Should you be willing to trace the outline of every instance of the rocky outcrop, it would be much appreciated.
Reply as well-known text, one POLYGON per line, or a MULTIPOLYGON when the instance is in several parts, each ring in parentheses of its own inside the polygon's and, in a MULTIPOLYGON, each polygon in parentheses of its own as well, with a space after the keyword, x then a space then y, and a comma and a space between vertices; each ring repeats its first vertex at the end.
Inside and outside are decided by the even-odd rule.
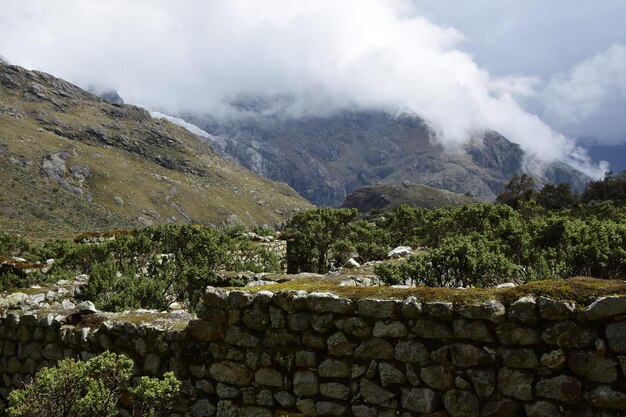
POLYGON ((209 288, 197 319, 184 312, 107 314, 88 312, 89 322, 70 324, 66 317, 81 309, 51 311, 53 306, 15 309, 23 300, 8 306, 0 324, 0 369, 2 373, 0 393, 4 399, 10 390, 28 380, 37 369, 66 357, 83 359, 107 349, 126 354, 135 359, 137 375, 157 375, 173 369, 185 387, 176 407, 174 416, 271 416, 277 410, 309 416, 376 416, 425 414, 459 416, 479 416, 616 415, 614 411, 626 411, 626 380, 624 370, 626 346, 623 316, 626 297, 614 296, 600 299, 585 308, 574 308, 566 301, 528 297, 504 304, 498 301, 422 301, 414 296, 396 300, 348 299, 328 293, 307 293, 303 291, 225 291, 209 288))

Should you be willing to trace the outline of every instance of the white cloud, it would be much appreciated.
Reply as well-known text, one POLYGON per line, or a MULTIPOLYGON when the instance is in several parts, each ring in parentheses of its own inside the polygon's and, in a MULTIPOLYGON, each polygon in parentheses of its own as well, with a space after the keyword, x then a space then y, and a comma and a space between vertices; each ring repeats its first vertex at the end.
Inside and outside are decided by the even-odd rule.
POLYGON ((604 137, 610 139, 624 139, 615 136, 616 131, 624 135, 626 131, 626 123, 622 114, 626 108, 626 46, 617 44, 574 66, 568 71, 553 77, 546 89, 544 102, 546 117, 556 125, 581 135, 596 135, 604 133, 604 137), (594 126, 593 131, 585 132, 585 128, 590 125, 594 126), (598 122, 603 119, 604 129, 598 122))
MULTIPOLYGON (((0 50, 11 62, 41 69, 83 85, 96 84, 115 88, 127 102, 144 104, 168 113, 190 110, 225 116, 232 112, 229 102, 248 97, 265 98, 291 115, 316 114, 348 108, 376 108, 414 112, 425 118, 437 133, 438 140, 449 146, 459 146, 484 129, 496 129, 518 144, 534 158, 541 160, 570 160, 579 152, 570 141, 521 107, 516 100, 534 94, 536 79, 523 76, 493 77, 461 48, 465 37, 453 28, 435 24, 420 15, 409 0, 216 0, 212 1, 120 0, 59 0, 52 2, 41 0, 0 0, 0 50)), ((578 165, 592 175, 598 172, 583 159, 578 165)))

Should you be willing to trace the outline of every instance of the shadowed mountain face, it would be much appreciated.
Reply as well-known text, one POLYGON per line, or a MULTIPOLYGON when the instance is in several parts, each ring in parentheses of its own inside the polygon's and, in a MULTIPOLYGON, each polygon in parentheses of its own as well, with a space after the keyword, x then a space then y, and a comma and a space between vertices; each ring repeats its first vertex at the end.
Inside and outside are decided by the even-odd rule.
POLYGON ((311 206, 287 185, 270 181, 218 156, 201 138, 165 120, 155 119, 141 108, 104 100, 65 81, 46 74, 0 63, 0 182, 4 190, 0 193, 0 232, 10 232, 42 237, 70 235, 79 231, 143 226, 153 224, 186 222, 208 224, 216 224, 235 219, 251 224, 277 223, 286 220, 294 210, 311 206))
MULTIPOLYGON (((458 193, 467 193, 481 199, 492 200, 510 177, 523 171, 523 151, 498 133, 491 132, 462 150, 450 151, 431 141, 431 131, 420 118, 411 116, 392 116, 384 112, 364 111, 360 112, 346 112, 332 116, 297 119, 286 119, 275 117, 252 117, 234 122, 221 123, 209 117, 189 116, 185 118, 218 138, 216 146, 223 154, 255 172, 272 179, 285 182, 314 204, 328 206, 340 206, 348 194, 358 188, 379 182, 390 183, 408 181, 458 193)), ((545 177, 539 178, 539 182, 571 182, 574 189, 582 188, 587 177, 565 164, 553 164, 546 168, 545 177)))
POLYGON ((403 205, 431 209, 444 206, 469 204, 479 202, 476 198, 430 187, 422 184, 413 184, 405 181, 400 184, 379 184, 363 187, 356 190, 349 194, 344 202, 342 207, 358 209, 362 213, 393 210, 403 205))

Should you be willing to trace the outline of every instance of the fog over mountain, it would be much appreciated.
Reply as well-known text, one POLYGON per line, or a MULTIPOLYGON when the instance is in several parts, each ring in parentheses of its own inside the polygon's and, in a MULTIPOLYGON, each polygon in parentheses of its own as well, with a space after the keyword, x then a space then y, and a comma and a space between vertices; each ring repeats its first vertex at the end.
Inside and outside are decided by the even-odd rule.
MULTIPOLYGON (((424 118, 442 145, 457 148, 487 130, 496 130, 521 147, 529 156, 538 161, 564 160, 592 176, 601 175, 606 166, 592 166, 585 152, 563 134, 590 136, 589 130, 597 131, 599 139, 615 142, 626 139, 624 122, 611 116, 623 110, 626 98, 624 29, 606 17, 625 12, 625 1, 606 1, 588 8, 583 1, 527 2, 484 0, 472 3, 473 11, 463 21, 458 15, 469 8, 454 0, 446 10, 430 1, 386 0, 264 0, 229 0, 172 2, 163 0, 110 1, 62 0, 51 2, 42 0, 0 1, 0 53, 12 63, 53 73, 80 85, 115 89, 127 103, 141 104, 168 114, 209 113, 219 118, 239 117, 243 103, 261 103, 260 111, 291 117, 328 115, 343 110, 375 109, 398 113, 414 113, 424 118), (589 25, 602 25, 602 35, 583 45, 588 57, 564 52, 566 68, 557 65, 534 72, 532 65, 497 66, 496 62, 524 62, 524 50, 519 50, 520 36, 528 31, 529 16, 538 16, 549 26, 551 16, 558 24, 577 6, 585 8, 589 25), (489 41, 502 53, 489 55, 489 41), (484 40, 475 33, 492 34, 484 40)), ((577 38, 587 30, 570 28, 557 33, 568 49, 577 48, 577 38)), ((531 33, 527 38, 537 51, 542 49, 542 40, 531 33)), ((528 60, 539 60, 543 54, 528 52, 528 60)), ((547 55, 554 41, 546 31, 547 55)))

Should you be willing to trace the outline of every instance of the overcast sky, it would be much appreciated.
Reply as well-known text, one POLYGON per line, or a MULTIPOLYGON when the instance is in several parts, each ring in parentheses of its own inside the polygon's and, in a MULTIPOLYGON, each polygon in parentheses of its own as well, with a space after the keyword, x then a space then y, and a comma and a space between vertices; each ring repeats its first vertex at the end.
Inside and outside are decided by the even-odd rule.
POLYGON ((487 128, 498 130, 537 159, 563 159, 590 173, 601 173, 604 167, 592 167, 574 141, 590 136, 605 143, 626 143, 626 0, 179 0, 0 0, 0 54, 12 63, 46 71, 84 86, 114 87, 126 101, 173 113, 191 110, 225 116, 231 113, 230 103, 248 97, 277 98, 281 111, 294 116, 325 113, 348 108, 375 108, 416 113, 424 117, 436 132, 438 141, 456 147, 487 128))

